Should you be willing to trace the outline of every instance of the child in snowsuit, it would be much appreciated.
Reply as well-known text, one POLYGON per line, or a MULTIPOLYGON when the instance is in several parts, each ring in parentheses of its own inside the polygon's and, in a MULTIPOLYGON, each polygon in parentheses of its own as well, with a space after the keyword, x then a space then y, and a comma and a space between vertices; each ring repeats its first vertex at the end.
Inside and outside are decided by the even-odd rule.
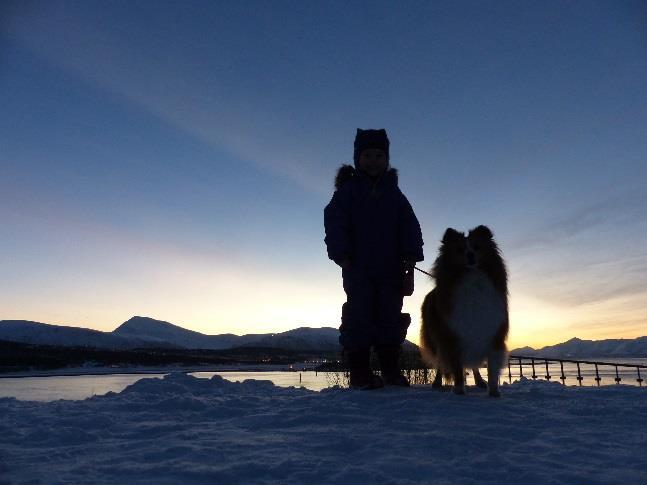
POLYGON ((358 130, 354 144, 354 167, 345 164, 339 169, 335 181, 335 191, 331 200, 324 210, 325 238, 329 258, 342 268, 343 286, 348 299, 342 308, 342 324, 340 328, 340 342, 348 358, 351 387, 373 390, 385 384, 408 386, 408 382, 401 372, 399 365, 400 348, 405 339, 409 320, 402 318, 403 292, 403 270, 411 271, 416 262, 423 260, 423 242, 419 224, 410 204, 398 187, 397 171, 389 166, 389 141, 385 130, 358 130), (375 348, 381 368, 382 379, 372 373, 369 366, 371 345, 375 348))

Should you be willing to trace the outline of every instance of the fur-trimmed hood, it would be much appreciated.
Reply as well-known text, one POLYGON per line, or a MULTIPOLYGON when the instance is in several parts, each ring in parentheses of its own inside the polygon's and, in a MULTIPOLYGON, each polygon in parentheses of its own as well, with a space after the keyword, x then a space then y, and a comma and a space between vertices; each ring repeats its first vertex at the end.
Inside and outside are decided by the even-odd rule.
MULTIPOLYGON (((347 164, 343 164, 338 170, 334 181, 335 189, 337 190, 348 181, 355 177, 359 176, 359 171, 352 166, 347 164)), ((393 168, 388 168, 381 178, 388 178, 392 179, 395 185, 398 186, 398 174, 397 169, 393 168)))
POLYGON ((390 281, 399 281, 401 277, 401 263, 403 259, 414 261, 422 261, 424 257, 422 249, 423 243, 420 227, 417 219, 410 204, 398 186, 397 170, 390 168, 377 180, 373 181, 369 176, 349 165, 344 165, 338 169, 335 181, 336 188, 330 201, 324 209, 325 241, 329 258, 339 263, 348 257, 352 262, 351 271, 367 272, 372 277, 386 278, 390 281))

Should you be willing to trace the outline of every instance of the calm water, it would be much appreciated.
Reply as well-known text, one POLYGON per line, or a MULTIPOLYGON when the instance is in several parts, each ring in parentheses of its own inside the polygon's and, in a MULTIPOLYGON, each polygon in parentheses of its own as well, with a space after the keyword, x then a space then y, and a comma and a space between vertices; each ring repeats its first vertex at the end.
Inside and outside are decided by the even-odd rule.
MULTIPOLYGON (((110 392, 119 392, 143 378, 162 378, 165 374, 133 374, 113 375, 67 376, 5 378, 0 378, 0 397, 14 397, 21 400, 46 401, 52 401, 60 399, 77 400, 110 392)), ((214 375, 220 375, 224 378, 233 381, 243 381, 247 379, 269 380, 280 386, 288 387, 293 386, 298 387, 302 386, 312 390, 320 390, 335 384, 328 374, 311 371, 305 372, 196 372, 190 374, 202 378, 209 378, 214 375)))
MULTIPOLYGON (((14 397, 21 400, 50 401, 61 399, 79 400, 95 395, 101 395, 111 391, 119 392, 128 386, 143 378, 162 378, 165 374, 142 374, 34 377, 10 378, 0 378, 0 397, 14 397)), ((243 381, 247 379, 270 380, 276 385, 286 387, 303 387, 316 391, 335 385, 345 385, 344 375, 337 373, 326 373, 310 371, 296 372, 286 372, 282 371, 266 372, 227 371, 229 372, 196 372, 190 374, 200 378, 209 378, 216 374, 232 381, 243 381)), ((614 385, 616 376, 614 367, 600 366, 598 370, 601 385, 614 385)), ((636 368, 619 368, 619 374, 622 379, 621 384, 638 385, 636 368)), ((591 365, 581 365, 582 385, 595 386, 595 368, 591 365)), ((578 385, 576 364, 564 364, 564 372, 566 376, 566 385, 578 385)), ((552 380, 560 382, 561 370, 559 364, 550 363, 548 372, 552 380)), ((536 361, 535 372, 538 379, 543 379, 546 374, 544 362, 536 361)), ((647 365, 647 359, 617 359, 612 362, 647 365)), ((511 368, 513 381, 519 379, 519 365, 513 362, 511 368)), ((532 367, 524 362, 523 376, 532 378, 532 367)), ((504 368, 501 377, 501 382, 510 382, 508 369, 504 368)), ((415 383, 422 383, 425 376, 419 371, 413 378, 415 383)), ((641 369, 641 376, 645 381, 642 387, 647 387, 647 369, 641 369)), ((474 384, 470 374, 467 380, 468 384, 474 384)), ((482 374, 486 378, 486 371, 482 370, 482 374)), ((427 373, 427 378, 434 376, 427 373)))

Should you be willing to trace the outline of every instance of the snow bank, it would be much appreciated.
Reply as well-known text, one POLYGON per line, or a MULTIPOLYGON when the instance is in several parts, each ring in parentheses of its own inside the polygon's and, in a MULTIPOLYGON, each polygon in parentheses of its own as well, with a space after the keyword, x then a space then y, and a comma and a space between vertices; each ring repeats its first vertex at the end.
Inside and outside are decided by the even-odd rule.
POLYGON ((370 392, 329 389, 321 392, 277 387, 268 381, 230 382, 217 376, 205 379, 173 373, 163 379, 143 379, 122 391, 81 401, 25 402, 10 398, 0 399, 0 483, 32 481, 47 483, 215 483, 481 483, 485 482, 570 483, 647 483, 647 390, 634 387, 571 388, 555 383, 524 381, 502 387, 503 399, 495 400, 472 388, 467 396, 432 391, 428 385, 406 389, 388 388, 370 392))

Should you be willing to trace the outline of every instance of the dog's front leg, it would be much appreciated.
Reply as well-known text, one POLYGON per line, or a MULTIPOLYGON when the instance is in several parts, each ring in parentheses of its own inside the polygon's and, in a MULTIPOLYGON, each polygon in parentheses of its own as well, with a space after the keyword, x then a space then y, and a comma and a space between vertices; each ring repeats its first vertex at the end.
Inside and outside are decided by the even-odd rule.
POLYGON ((454 381, 453 393, 461 395, 465 393, 465 372, 463 368, 462 364, 455 365, 452 373, 454 381))
POLYGON ((488 356, 488 363, 487 367, 488 373, 488 383, 489 395, 493 397, 500 397, 499 384, 499 378, 500 372, 505 356, 505 352, 501 350, 491 350, 488 356))

